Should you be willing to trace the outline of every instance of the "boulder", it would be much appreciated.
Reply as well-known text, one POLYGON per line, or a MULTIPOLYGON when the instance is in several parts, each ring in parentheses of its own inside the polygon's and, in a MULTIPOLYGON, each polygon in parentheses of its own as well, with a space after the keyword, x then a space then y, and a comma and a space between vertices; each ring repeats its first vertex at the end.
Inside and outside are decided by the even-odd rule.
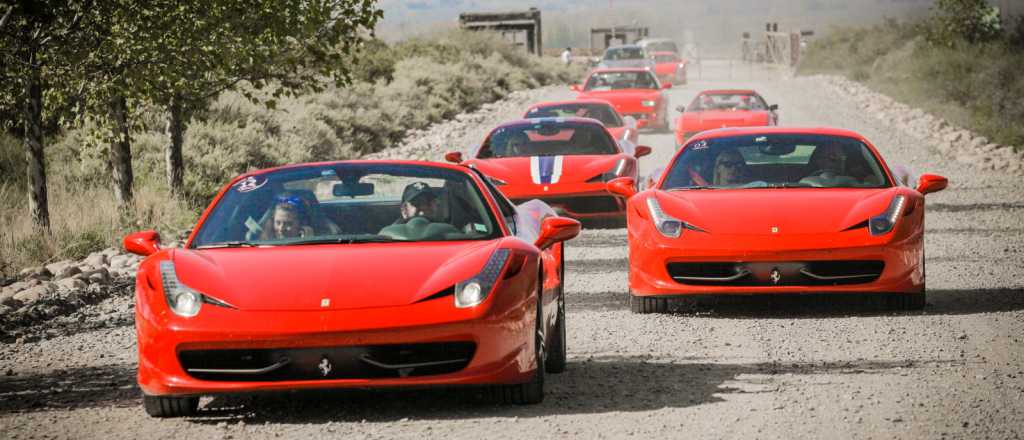
POLYGON ((100 267, 104 266, 108 264, 108 256, 100 252, 94 252, 87 257, 84 261, 84 263, 90 266, 95 267, 100 267))
POLYGON ((52 273, 44 267, 40 266, 38 267, 27 268, 19 272, 19 277, 25 279, 49 280, 52 276, 52 273))
POLYGON ((34 302, 52 293, 55 289, 54 285, 51 283, 44 283, 24 290, 14 295, 13 299, 21 302, 22 303, 29 303, 34 302))
POLYGON ((105 268, 99 268, 86 274, 88 281, 94 283, 108 283, 111 277, 109 271, 105 268))
POLYGON ((129 265, 131 260, 131 256, 122 254, 114 256, 109 259, 109 268, 114 269, 123 268, 129 265))
POLYGON ((87 283, 81 279, 71 278, 67 278, 56 281, 55 283, 58 289, 65 290, 76 290, 83 289, 87 287, 87 283))

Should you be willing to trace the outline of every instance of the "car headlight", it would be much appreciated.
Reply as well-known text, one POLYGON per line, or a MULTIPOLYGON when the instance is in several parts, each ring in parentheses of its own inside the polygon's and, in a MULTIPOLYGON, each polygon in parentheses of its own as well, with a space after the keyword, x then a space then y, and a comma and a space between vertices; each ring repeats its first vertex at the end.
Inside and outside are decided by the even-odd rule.
POLYGON ((656 198, 652 196, 647 198, 647 203, 652 220, 657 230, 663 235, 670 238, 678 238, 681 234, 685 224, 682 220, 673 217, 664 212, 656 198))
POLYGON ((657 103, 653 100, 644 100, 640 102, 643 107, 654 107, 656 104, 657 103))
POLYGON ((466 308, 475 306, 483 302, 493 289, 501 272, 509 258, 509 249, 497 249, 490 257, 480 272, 474 276, 464 281, 457 283, 455 287, 455 306, 458 308, 466 308))
POLYGON ((176 275, 175 267, 173 261, 161 261, 159 267, 165 298, 172 312, 183 317, 192 317, 198 314, 203 303, 229 308, 235 308, 234 306, 226 302, 204 294, 189 287, 180 281, 176 275))
POLYGON ((905 196, 901 195, 896 195, 892 200, 887 208, 884 212, 869 219, 869 230, 872 235, 883 235, 890 232, 894 229, 897 220, 905 204, 905 196))
POLYGON ((177 278, 174 263, 170 261, 164 261, 160 263, 160 270, 163 288, 166 300, 171 310, 176 314, 183 317, 192 317, 197 315, 200 310, 202 302, 202 294, 190 288, 184 284, 177 278))

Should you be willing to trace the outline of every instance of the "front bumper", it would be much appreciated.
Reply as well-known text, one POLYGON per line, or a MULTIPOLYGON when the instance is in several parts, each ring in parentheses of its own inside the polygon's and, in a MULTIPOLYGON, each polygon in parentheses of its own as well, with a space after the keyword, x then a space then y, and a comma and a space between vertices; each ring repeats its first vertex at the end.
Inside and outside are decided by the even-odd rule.
POLYGON ((626 205, 625 200, 608 192, 604 182, 576 183, 506 185, 499 187, 504 194, 517 204, 533 199, 542 200, 562 215, 578 219, 615 218, 624 218, 626 213, 626 205))
POLYGON ((676 296, 687 295, 853 293, 907 293, 924 291, 924 275, 920 262, 923 255, 920 237, 881 245, 859 245, 838 240, 805 240, 806 245, 773 246, 771 240, 746 246, 732 246, 728 239, 707 237, 693 238, 704 233, 687 231, 678 239, 700 241, 702 245, 674 246, 659 237, 649 239, 639 238, 630 231, 630 268, 629 281, 631 293, 637 296, 676 296), (812 277, 823 275, 834 275, 815 271, 814 267, 825 267, 849 261, 884 265, 879 275, 862 279, 838 278, 833 282, 812 277), (718 278, 707 282, 693 279, 680 279, 680 269, 689 263, 710 263, 734 267, 738 275, 749 274, 730 281, 723 281, 728 274, 710 274, 718 278), (805 269, 812 275, 798 274, 805 269), (776 268, 774 277, 769 274, 776 268))
POLYGON ((139 352, 138 383, 145 394, 179 396, 317 388, 384 387, 436 385, 521 384, 531 378, 537 366, 532 354, 536 299, 519 292, 528 292, 529 288, 512 284, 499 287, 482 305, 467 309, 454 309, 450 296, 405 306, 354 310, 251 312, 208 306, 197 317, 186 319, 137 306, 136 322, 139 352), (372 367, 344 370, 353 358, 341 356, 342 352, 370 353, 377 357, 369 360, 390 368, 398 363, 373 353, 398 345, 408 347, 471 346, 469 361, 454 367, 420 371, 403 369, 395 374, 359 373, 372 367), (185 364, 196 367, 196 353, 215 357, 233 353, 262 352, 289 353, 295 374, 270 375, 253 378, 186 371, 185 364), (324 357, 329 358, 330 371, 321 378, 316 376, 324 357))

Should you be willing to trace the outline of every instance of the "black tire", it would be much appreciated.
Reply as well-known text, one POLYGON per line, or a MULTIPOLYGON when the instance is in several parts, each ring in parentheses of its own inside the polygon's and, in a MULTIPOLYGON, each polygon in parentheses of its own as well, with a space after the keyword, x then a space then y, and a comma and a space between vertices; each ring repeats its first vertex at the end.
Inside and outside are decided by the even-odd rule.
POLYGON ((181 397, 155 396, 143 395, 143 401, 145 410, 148 415, 152 417, 162 418, 183 417, 194 415, 198 409, 199 397, 181 397))
POLYGON ((664 313, 668 312, 668 307, 669 301, 667 298, 638 296, 630 294, 631 309, 633 313, 643 314, 658 313, 664 313))
POLYGON ((564 268, 565 242, 561 242, 560 267, 559 274, 560 284, 557 302, 556 326, 549 340, 547 352, 547 358, 545 361, 545 371, 548 373, 557 374, 565 371, 567 362, 567 341, 566 320, 564 292, 564 268))
POLYGON ((545 354, 544 350, 543 317, 542 302, 543 288, 542 276, 538 281, 535 333, 535 355, 537 366, 534 376, 528 382, 520 384, 494 386, 496 400, 505 404, 528 405, 542 403, 544 395, 545 354))

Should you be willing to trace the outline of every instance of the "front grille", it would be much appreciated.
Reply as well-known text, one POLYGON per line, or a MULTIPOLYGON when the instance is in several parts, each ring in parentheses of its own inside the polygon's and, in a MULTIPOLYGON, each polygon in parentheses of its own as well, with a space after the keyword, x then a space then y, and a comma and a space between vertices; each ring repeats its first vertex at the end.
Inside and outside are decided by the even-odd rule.
POLYGON ((674 280, 682 284, 691 285, 747 286, 819 286, 861 284, 873 282, 879 278, 884 268, 884 262, 872 260, 838 260, 832 261, 787 262, 704 262, 668 263, 666 267, 669 274, 674 280))
MULTIPOLYGON (((615 213, 624 210, 617 198, 612 196, 581 196, 579 197, 562 197, 540 198, 543 201, 556 209, 560 208, 571 213, 582 214, 615 213)), ((526 200, 516 200, 517 204, 524 202, 526 200)))
POLYGON ((179 353, 179 360, 185 372, 198 379, 216 381, 290 381, 344 379, 364 379, 414 377, 452 373, 462 370, 471 360, 476 348, 473 342, 435 343, 286 349, 242 349, 184 350, 179 353))

